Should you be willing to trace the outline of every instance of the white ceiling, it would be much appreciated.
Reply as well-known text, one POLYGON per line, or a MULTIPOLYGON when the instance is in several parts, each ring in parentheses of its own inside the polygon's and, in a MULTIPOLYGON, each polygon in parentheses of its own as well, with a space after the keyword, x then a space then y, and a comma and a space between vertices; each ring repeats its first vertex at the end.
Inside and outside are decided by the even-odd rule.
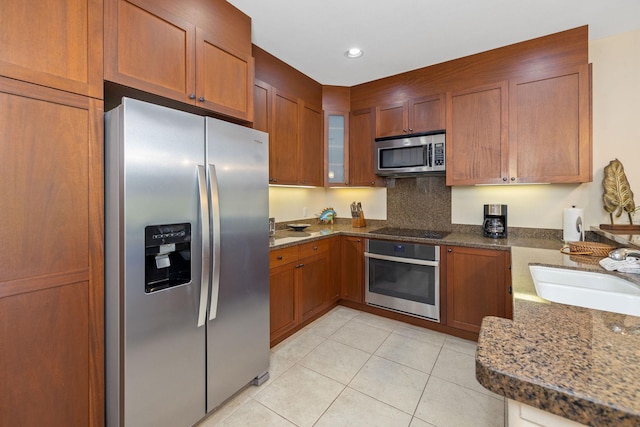
POLYGON ((253 43, 324 85, 350 86, 522 41, 588 24, 590 41, 640 28, 640 0, 294 0, 227 0, 252 18, 252 37, 253 43), (360 59, 347 59, 343 53, 352 46, 360 47, 365 53, 360 59))

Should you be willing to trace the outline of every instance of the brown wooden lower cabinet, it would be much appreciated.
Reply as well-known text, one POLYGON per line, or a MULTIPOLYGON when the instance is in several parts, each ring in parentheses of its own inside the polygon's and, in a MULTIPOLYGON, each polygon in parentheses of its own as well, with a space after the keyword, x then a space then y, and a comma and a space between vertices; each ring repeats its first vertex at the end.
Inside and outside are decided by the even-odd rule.
POLYGON ((347 306, 468 339, 477 339, 482 320, 486 316, 512 318, 512 305, 510 263, 510 251, 456 246, 444 246, 441 267, 441 324, 391 311, 366 305, 364 299, 365 286, 364 237, 342 235, 301 245, 270 251, 271 344, 275 344, 325 312, 338 302, 347 306))
POLYGON ((323 313, 327 309, 336 303, 335 286, 331 284, 333 275, 330 266, 332 242, 340 237, 334 237, 287 248, 270 251, 270 338, 272 345, 278 342, 291 333, 299 326, 323 313))
POLYGON ((511 278, 510 273, 510 252, 506 251, 454 246, 446 246, 446 312, 447 324, 452 327, 478 333, 484 316, 494 316, 512 318, 512 297, 510 291, 511 278))
POLYGON ((0 133, 2 140, 0 147, 0 193, 2 197, 2 220, 0 224, 0 256, 2 263, 0 270, 0 426, 104 426, 104 299, 103 228, 103 174, 102 101, 0 77, 0 133))

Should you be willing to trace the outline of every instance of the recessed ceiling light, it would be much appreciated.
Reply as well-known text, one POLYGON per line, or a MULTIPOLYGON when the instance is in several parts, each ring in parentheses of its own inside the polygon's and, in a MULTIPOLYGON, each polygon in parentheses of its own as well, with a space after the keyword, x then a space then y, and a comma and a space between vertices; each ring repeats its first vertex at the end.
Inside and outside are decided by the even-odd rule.
POLYGON ((358 58, 362 56, 363 55, 363 51, 361 49, 357 48, 350 48, 349 50, 345 52, 345 56, 349 58, 358 58))

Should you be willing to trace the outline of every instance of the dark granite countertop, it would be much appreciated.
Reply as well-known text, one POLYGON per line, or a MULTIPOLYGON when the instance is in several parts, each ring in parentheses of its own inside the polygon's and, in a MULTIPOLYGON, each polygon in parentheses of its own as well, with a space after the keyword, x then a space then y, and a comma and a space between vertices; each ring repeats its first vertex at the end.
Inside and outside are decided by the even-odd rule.
POLYGON ((351 227, 351 220, 346 221, 340 221, 334 224, 321 224, 313 223, 303 231, 295 231, 289 228, 283 228, 276 231, 275 236, 270 237, 270 246, 271 250, 283 248, 341 234, 366 238, 374 238, 390 240, 447 245, 456 245, 501 250, 509 250, 514 246, 523 246, 559 250, 562 245, 560 241, 536 237, 510 236, 503 239, 495 239, 484 237, 481 234, 455 230, 441 239, 419 238, 412 237, 392 236, 380 234, 375 234, 375 230, 384 227, 384 221, 368 221, 367 227, 357 228, 351 227))
MULTIPOLYGON (((565 255, 556 250, 522 247, 512 247, 512 284, 514 291, 514 320, 487 316, 483 321, 476 356, 476 373, 478 381, 487 389, 511 399, 587 425, 640 426, 640 317, 624 315, 549 302, 537 296, 528 267, 530 263, 609 273, 587 257, 565 255)), ((625 274, 620 276, 640 284, 638 275, 625 274)))

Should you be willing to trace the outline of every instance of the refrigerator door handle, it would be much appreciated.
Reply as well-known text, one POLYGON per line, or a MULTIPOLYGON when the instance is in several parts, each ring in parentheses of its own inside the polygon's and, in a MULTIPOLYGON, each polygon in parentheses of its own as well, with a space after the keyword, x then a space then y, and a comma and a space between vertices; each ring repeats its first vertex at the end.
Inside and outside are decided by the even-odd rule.
POLYGON ((213 256, 213 264, 211 286, 211 295, 209 313, 209 320, 214 320, 217 315, 220 275, 220 204, 219 199, 218 184, 215 166, 214 164, 209 164, 210 191, 212 216, 213 256))
POLYGON ((199 201, 200 207, 200 220, 202 233, 201 238, 201 252, 202 256, 201 265, 201 283, 200 298, 198 314, 198 328, 206 324, 206 311, 209 294, 210 270, 210 234, 209 211, 209 204, 207 190, 205 169, 203 165, 198 165, 197 168, 199 201))

